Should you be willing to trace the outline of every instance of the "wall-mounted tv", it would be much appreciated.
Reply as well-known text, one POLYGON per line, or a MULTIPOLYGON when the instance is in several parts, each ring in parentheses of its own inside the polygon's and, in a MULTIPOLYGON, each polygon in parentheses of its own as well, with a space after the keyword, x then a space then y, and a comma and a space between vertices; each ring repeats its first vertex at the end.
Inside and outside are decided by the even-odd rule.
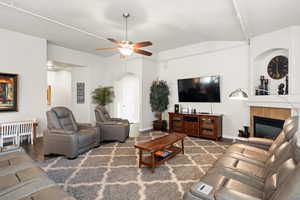
POLYGON ((179 79, 178 82, 178 92, 179 102, 220 102, 220 76, 207 76, 205 77, 194 78, 186 79, 179 79))

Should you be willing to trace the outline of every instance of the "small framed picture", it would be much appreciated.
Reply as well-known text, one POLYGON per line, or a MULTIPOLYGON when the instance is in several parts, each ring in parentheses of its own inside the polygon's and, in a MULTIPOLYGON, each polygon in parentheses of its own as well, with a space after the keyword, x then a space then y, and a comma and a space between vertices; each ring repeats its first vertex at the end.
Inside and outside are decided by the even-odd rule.
POLYGON ((77 82, 77 104, 84 104, 85 102, 85 83, 83 82, 77 82))
POLYGON ((51 85, 48 85, 47 90, 47 105, 51 105, 52 101, 52 89, 51 85))
POLYGON ((11 112, 9 111, 16 112, 18 109, 18 75, 16 74, 0 73, 0 112, 11 112))

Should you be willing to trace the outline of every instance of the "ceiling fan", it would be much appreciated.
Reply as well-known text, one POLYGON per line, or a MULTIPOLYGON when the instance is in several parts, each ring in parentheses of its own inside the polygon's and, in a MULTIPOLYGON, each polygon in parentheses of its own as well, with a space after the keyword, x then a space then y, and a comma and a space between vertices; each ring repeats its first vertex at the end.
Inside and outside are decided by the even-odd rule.
POLYGON ((143 50, 139 48, 150 46, 152 45, 152 42, 148 41, 133 43, 133 42, 128 40, 127 21, 130 16, 130 14, 128 13, 123 13, 123 16, 125 20, 126 29, 125 30, 125 40, 121 41, 118 41, 112 38, 107 38, 109 41, 119 46, 115 47, 116 48, 98 48, 95 50, 114 50, 118 49, 122 58, 129 56, 134 52, 140 54, 147 56, 151 56, 152 54, 151 52, 144 50, 143 50))

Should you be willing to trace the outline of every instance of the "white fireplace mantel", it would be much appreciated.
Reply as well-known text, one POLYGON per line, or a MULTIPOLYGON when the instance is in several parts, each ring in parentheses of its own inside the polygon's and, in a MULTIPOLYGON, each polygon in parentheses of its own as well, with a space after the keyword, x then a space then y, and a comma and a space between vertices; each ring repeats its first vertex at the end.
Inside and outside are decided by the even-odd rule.
POLYGON ((263 96, 250 96, 248 99, 247 104, 250 106, 269 107, 288 108, 290 108, 292 111, 292 115, 296 115, 300 110, 300 95, 287 95, 289 96, 283 95, 282 96, 276 95, 267 95, 263 96))

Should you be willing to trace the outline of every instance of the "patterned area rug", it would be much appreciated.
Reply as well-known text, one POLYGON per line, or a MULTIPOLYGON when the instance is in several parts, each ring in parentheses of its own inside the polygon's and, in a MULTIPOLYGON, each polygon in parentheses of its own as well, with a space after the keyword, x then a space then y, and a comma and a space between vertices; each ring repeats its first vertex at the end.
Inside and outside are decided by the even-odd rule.
POLYGON ((149 140, 166 134, 158 131, 149 133, 142 133, 138 138, 130 138, 124 143, 107 143, 80 156, 73 160, 69 160, 63 157, 58 157, 49 159, 44 162, 41 167, 45 170, 49 177, 59 184, 66 191, 79 200, 156 200, 160 199, 167 200, 172 200, 181 199, 185 191, 188 191, 192 184, 198 181, 212 165, 217 158, 221 156, 229 145, 229 142, 218 142, 190 137, 186 137, 185 142, 185 154, 179 154, 162 165, 155 168, 153 175, 148 167, 138 168, 138 151, 134 148, 134 144, 140 142, 149 140))

